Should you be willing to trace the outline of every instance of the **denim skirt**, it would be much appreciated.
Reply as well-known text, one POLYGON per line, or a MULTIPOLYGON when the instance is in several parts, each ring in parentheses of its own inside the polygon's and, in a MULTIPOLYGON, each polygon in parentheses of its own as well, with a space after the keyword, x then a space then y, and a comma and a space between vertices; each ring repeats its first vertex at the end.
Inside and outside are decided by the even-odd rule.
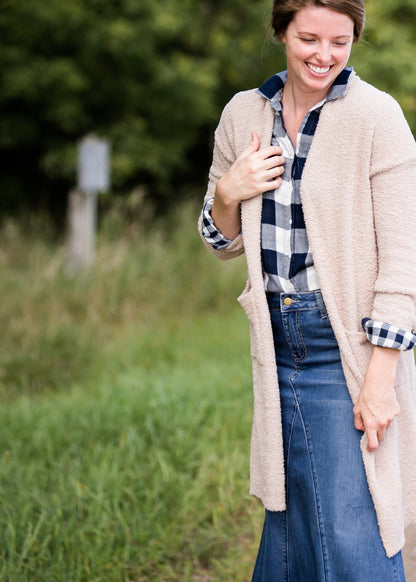
POLYGON ((279 512, 266 511, 264 526, 252 582, 404 582, 405 578, 401 553, 387 559, 381 540, 373 503, 369 491, 360 450, 361 433, 354 428, 353 406, 346 384, 341 364, 339 350, 320 291, 306 293, 286 294, 267 294, 273 329, 281 404, 286 478, 286 510, 279 512))

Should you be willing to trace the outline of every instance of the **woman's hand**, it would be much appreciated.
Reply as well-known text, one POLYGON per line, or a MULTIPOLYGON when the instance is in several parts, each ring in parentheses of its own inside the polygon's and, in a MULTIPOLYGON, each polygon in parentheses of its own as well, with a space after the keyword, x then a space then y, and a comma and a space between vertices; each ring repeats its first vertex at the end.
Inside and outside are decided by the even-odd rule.
POLYGON ((240 220, 239 203, 270 190, 276 189, 282 182, 281 176, 284 171, 284 159, 281 148, 277 146, 269 146, 260 150, 260 140, 256 133, 252 131, 252 142, 236 160, 225 175, 217 182, 214 201, 211 212, 213 220, 223 235, 231 240, 236 237, 241 227, 240 220))
POLYGON ((399 350, 374 346, 364 383, 357 402, 354 408, 355 428, 366 432, 368 440, 368 451, 373 452, 377 449, 393 419, 400 413, 400 409, 394 387, 397 363, 400 354, 399 350))
POLYGON ((276 189, 281 183, 281 175, 284 171, 284 159, 281 148, 277 146, 270 146, 260 150, 260 141, 258 135, 252 131, 252 142, 233 164, 228 171, 219 181, 217 185, 216 194, 223 204, 234 204, 253 197, 266 191, 276 189))

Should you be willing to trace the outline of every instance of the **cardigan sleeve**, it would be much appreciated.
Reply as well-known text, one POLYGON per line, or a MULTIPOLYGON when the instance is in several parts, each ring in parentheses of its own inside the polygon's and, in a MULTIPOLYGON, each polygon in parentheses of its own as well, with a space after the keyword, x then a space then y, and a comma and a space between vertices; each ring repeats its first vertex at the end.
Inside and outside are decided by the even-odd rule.
POLYGON ((207 249, 218 258, 222 260, 228 260, 239 256, 244 253, 244 246, 241 232, 231 243, 216 249, 203 234, 204 214, 205 203, 214 198, 215 194, 216 185, 219 179, 224 176, 236 159, 234 144, 233 101, 235 97, 226 105, 221 116, 219 124, 215 132, 213 159, 209 173, 209 179, 207 191, 204 200, 204 207, 199 218, 198 227, 201 237, 207 249))
POLYGON ((386 106, 374 131, 370 174, 374 217, 378 254, 378 274, 375 285, 375 296, 371 317, 373 321, 385 322, 402 329, 411 331, 416 329, 416 246, 414 236, 416 220, 416 148, 415 141, 399 106, 392 98, 386 99, 386 106))

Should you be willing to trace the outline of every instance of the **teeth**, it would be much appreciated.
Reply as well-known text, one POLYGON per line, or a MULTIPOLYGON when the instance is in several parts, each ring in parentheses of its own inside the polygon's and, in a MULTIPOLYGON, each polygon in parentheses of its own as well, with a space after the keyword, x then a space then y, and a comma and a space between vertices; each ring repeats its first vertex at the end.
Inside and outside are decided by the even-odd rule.
POLYGON ((314 72, 320 74, 322 74, 328 72, 330 68, 330 66, 324 67, 319 67, 312 65, 308 63, 308 67, 314 72))

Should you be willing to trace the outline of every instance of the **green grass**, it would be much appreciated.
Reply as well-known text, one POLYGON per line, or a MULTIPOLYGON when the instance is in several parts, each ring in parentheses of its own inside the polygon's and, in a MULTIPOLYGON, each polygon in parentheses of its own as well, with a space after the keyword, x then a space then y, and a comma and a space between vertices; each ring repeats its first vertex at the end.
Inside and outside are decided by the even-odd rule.
POLYGON ((0 318, 3 334, 0 356, 0 388, 3 402, 0 411, 0 578, 4 582, 146 581, 244 581, 250 579, 263 513, 258 503, 248 496, 248 461, 252 400, 247 324, 243 312, 234 300, 244 284, 245 272, 243 261, 222 264, 208 255, 195 232, 196 208, 183 206, 174 218, 175 228, 163 222, 150 229, 135 222, 125 234, 109 220, 101 228, 95 272, 69 279, 65 274, 65 251, 41 236, 23 234, 13 225, 5 225, 0 234, 1 297, 0 318))

